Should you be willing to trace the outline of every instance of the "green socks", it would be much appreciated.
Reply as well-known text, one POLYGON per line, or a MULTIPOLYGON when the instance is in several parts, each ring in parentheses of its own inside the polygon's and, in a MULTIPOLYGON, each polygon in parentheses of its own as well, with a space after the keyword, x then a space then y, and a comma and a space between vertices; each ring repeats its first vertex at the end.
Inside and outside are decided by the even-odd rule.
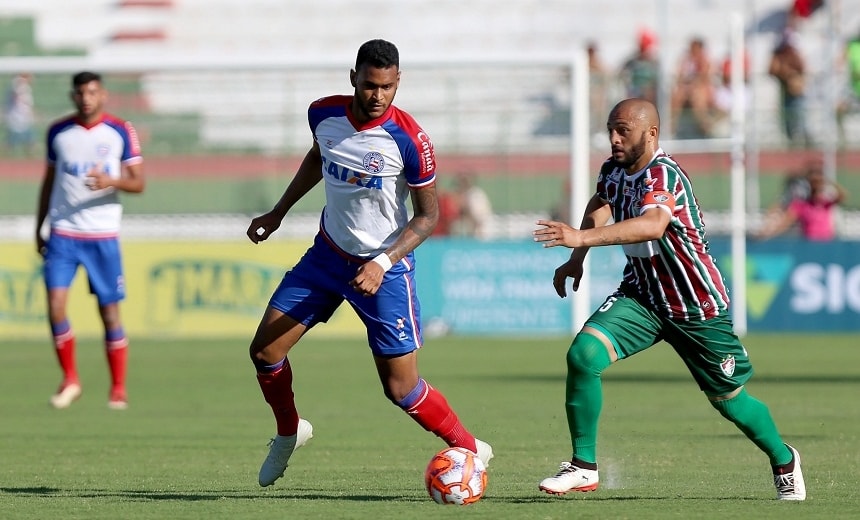
POLYGON ((785 445, 772 418, 767 406, 747 393, 745 388, 738 395, 728 400, 711 401, 712 405, 726 418, 732 422, 769 457, 772 467, 787 464, 792 460, 792 453, 785 445))
POLYGON ((596 442, 598 421, 602 406, 602 391, 600 373, 612 363, 604 344, 594 336, 580 332, 575 338, 567 353, 566 408, 568 424, 572 441, 573 457, 584 462, 596 463, 596 442))
MULTIPOLYGON (((566 411, 568 424, 572 441, 573 457, 586 463, 596 463, 596 445, 599 415, 602 407, 602 386, 600 374, 612 363, 605 346, 598 338, 586 333, 578 333, 567 352, 566 411)), ((720 414, 732 422, 758 447, 769 457, 772 467, 791 463, 792 454, 783 442, 767 406, 742 389, 736 396, 728 400, 710 401, 720 414)))

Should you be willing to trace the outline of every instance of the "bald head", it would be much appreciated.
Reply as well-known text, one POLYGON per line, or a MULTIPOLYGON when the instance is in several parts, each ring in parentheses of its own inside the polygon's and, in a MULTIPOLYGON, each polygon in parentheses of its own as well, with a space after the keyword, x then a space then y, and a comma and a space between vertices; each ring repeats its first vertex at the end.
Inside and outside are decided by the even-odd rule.
POLYGON ((610 113, 610 119, 614 118, 623 118, 632 121, 637 121, 645 128, 653 126, 659 130, 660 124, 659 114, 654 104, 647 100, 639 98, 628 98, 617 103, 610 113))
POLYGON ((610 112, 607 123, 613 159, 629 171, 637 171, 647 165, 659 147, 658 141, 660 121, 656 107, 649 101, 637 98, 631 98, 619 102, 610 112))

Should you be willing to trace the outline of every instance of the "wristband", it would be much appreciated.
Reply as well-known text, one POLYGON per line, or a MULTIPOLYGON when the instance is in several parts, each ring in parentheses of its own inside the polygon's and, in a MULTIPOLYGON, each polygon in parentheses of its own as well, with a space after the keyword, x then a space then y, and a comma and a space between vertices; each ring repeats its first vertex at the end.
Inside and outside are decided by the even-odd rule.
POLYGON ((389 256, 384 252, 383 252, 371 260, 371 261, 376 263, 382 267, 384 272, 388 272, 391 268, 393 264, 389 256))

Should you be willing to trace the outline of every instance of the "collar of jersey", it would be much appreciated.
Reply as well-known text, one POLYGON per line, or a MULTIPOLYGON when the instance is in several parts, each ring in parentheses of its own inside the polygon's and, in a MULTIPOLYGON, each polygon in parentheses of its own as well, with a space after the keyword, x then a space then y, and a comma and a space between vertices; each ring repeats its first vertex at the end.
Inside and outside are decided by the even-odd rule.
POLYGON ((393 102, 381 116, 363 123, 358 122, 351 110, 352 102, 351 98, 347 106, 346 111, 347 118, 356 130, 361 131, 379 126, 384 122, 389 119, 394 108, 393 102))

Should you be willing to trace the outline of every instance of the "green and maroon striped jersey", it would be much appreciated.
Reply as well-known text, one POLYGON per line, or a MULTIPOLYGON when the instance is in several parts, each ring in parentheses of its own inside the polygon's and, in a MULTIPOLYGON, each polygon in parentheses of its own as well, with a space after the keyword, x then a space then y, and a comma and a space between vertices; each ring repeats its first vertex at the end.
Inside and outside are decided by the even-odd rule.
POLYGON ((618 222, 639 216, 648 209, 655 208, 669 212, 673 216, 661 239, 640 243, 622 245, 627 261, 623 276, 623 285, 636 291, 642 299, 649 302, 657 312, 671 319, 687 321, 709 319, 728 309, 729 299, 723 277, 709 252, 702 215, 688 175, 673 158, 660 149, 645 168, 637 172, 628 172, 610 158, 601 167, 597 183, 597 195, 611 206, 613 219, 618 222))

